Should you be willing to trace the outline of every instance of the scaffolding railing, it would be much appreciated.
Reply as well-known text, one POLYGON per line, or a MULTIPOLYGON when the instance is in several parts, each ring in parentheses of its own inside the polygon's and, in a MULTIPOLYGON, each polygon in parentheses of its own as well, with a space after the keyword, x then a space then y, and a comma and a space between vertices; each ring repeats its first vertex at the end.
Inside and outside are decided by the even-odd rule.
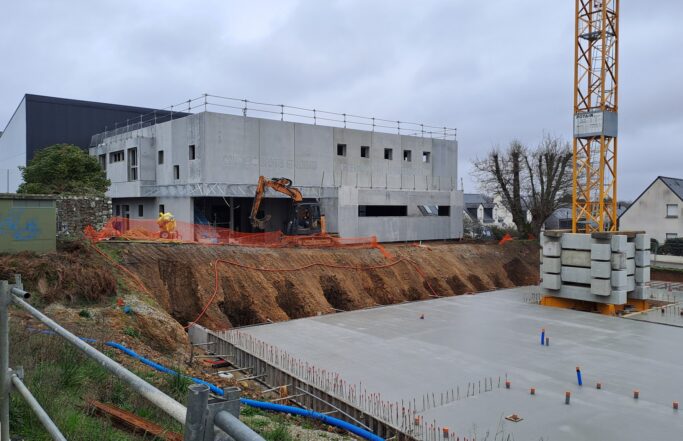
POLYGON ((102 353, 27 303, 30 293, 24 290, 20 275, 16 275, 14 285, 5 280, 0 280, 0 441, 10 441, 10 392, 16 392, 24 399, 53 440, 58 441, 66 441, 66 438, 23 382, 23 369, 19 367, 10 370, 9 349, 9 306, 13 305, 24 310, 51 330, 56 335, 61 337, 125 382, 136 392, 184 426, 184 441, 224 441, 230 439, 237 441, 263 441, 263 438, 239 420, 239 397, 239 388, 229 388, 224 391, 227 399, 215 398, 209 402, 209 388, 205 385, 196 384, 189 387, 187 408, 177 401, 102 353))
POLYGON ((104 139, 124 134, 160 123, 169 121, 195 113, 208 111, 254 117, 258 117, 290 122, 301 122, 310 124, 344 128, 352 128, 370 131, 439 139, 456 140, 457 128, 375 117, 281 104, 268 103, 240 98, 206 94, 132 118, 115 123, 113 127, 105 127, 103 132, 92 136, 90 146, 94 147, 102 143, 104 139))

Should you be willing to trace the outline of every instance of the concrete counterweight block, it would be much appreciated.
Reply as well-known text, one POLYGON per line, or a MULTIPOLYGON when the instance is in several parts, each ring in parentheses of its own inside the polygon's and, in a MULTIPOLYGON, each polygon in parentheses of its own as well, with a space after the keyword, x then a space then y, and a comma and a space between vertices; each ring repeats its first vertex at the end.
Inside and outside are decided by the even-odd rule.
POLYGON ((589 234, 567 233, 562 235, 561 239, 561 243, 562 249, 586 250, 586 251, 591 249, 591 235, 589 234))
POLYGON ((618 290, 625 290, 627 286, 628 278, 626 270, 621 270, 617 271, 612 271, 611 276, 611 284, 613 289, 618 290))
POLYGON ((562 265, 561 264, 561 259, 557 257, 545 257, 542 262, 541 266, 542 270, 542 273, 553 274, 560 274, 562 265))
POLYGON ((627 259, 626 264, 626 268, 628 276, 629 275, 634 275, 636 266, 635 261, 634 259, 627 259))
POLYGON ((650 238, 649 234, 637 234, 635 237, 635 246, 636 250, 650 250, 650 238))
POLYGON ((591 266, 591 256, 589 251, 566 250, 562 250, 561 257, 561 262, 562 266, 570 266, 590 268, 591 266))
POLYGON ((562 267, 561 274, 561 278, 562 282, 575 283, 587 285, 590 284, 591 276, 591 270, 587 268, 570 267, 564 266, 566 267, 562 267))
POLYGON ((627 261, 626 254, 624 253, 612 253, 611 260, 611 265, 613 270, 618 270, 627 269, 627 261))
POLYGON ((625 253, 627 246, 628 242, 627 240, 627 236, 623 235, 612 235, 610 241, 612 253, 613 252, 625 253))
POLYGON ((634 242, 630 242, 627 244, 626 253, 626 257, 629 259, 633 259, 635 255, 635 244, 634 242))
POLYGON ((543 274, 543 279, 541 285, 543 288, 551 290, 559 290, 562 285, 561 276, 558 274, 543 274))
POLYGON ((604 296, 608 296, 612 294, 611 281, 610 279, 601 279, 593 278, 590 283, 591 284, 590 293, 594 295, 604 296))
POLYGON ((629 292, 633 291, 635 288, 635 280, 634 276, 627 276, 627 289, 625 289, 629 292))
POLYGON ((635 265, 638 267, 643 267, 650 266, 650 251, 644 250, 643 251, 639 250, 635 252, 635 265))
POLYGON ((590 274, 591 278, 601 278, 606 279, 611 277, 612 268, 609 262, 597 261, 591 261, 591 270, 590 274))
POLYGON ((643 300, 651 298, 650 297, 650 287, 646 285, 642 284, 636 284, 634 291, 630 294, 630 298, 643 300))
POLYGON ((590 247, 591 253, 591 260, 606 261, 610 261, 612 256, 610 244, 594 243, 590 247))
POLYGON ((649 266, 647 267, 636 267, 635 272, 634 279, 635 277, 635 282, 641 284, 646 283, 650 281, 650 268, 649 266))
POLYGON ((561 257, 561 245, 559 240, 552 241, 548 240, 547 242, 543 244, 543 257, 561 257))

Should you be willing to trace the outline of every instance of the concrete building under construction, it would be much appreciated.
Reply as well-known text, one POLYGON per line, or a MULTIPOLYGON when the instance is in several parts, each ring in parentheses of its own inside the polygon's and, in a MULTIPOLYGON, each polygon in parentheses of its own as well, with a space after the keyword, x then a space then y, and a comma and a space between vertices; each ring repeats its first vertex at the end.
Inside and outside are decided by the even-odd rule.
MULTIPOLYGON (((462 237, 463 194, 457 188, 457 144, 454 128, 429 131, 428 126, 394 122, 394 133, 382 133, 382 120, 367 118, 367 130, 352 128, 354 120, 345 114, 331 114, 324 117, 319 110, 304 118, 300 109, 294 121, 285 120, 285 106, 278 106, 282 113, 279 120, 249 116, 245 110, 241 116, 209 111, 205 102, 202 110, 188 116, 158 123, 143 119, 134 126, 94 136, 90 154, 98 157, 112 183, 108 195, 113 198, 114 214, 132 219, 155 218, 160 211, 172 212, 178 221, 220 226, 243 232, 253 231, 248 218, 259 176, 289 178, 302 192, 305 201, 318 201, 326 217, 328 230, 343 237, 375 236, 381 241, 450 239, 462 237), (317 124, 322 121, 332 124, 343 122, 342 127, 317 124)), ((268 193, 262 207, 272 216, 266 231, 280 230, 286 219, 291 201, 278 194, 268 193)))

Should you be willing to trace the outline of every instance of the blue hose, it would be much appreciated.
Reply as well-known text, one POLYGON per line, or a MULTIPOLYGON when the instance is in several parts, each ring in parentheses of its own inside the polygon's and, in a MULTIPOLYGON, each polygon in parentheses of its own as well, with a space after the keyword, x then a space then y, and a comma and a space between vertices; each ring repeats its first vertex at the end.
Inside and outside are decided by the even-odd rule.
POLYGON ((346 422, 340 419, 336 418, 320 413, 295 407, 265 402, 242 398, 241 403, 252 407, 270 411, 281 412, 318 420, 326 424, 340 428, 348 431, 365 439, 372 441, 384 441, 384 439, 366 430, 346 422))
MULTIPOLYGON (((254 400, 241 397, 240 402, 245 405, 252 407, 276 412, 287 413, 317 420, 329 425, 343 429, 365 439, 372 441, 383 441, 385 440, 369 431, 336 418, 320 413, 295 407, 254 400)), ((208 386, 213 393, 220 396, 224 396, 224 391, 215 385, 198 378, 184 375, 146 358, 140 355, 131 349, 113 341, 105 342, 106 346, 114 348, 156 370, 167 374, 186 378, 198 384, 202 384, 208 386)), ((51 335, 55 333, 50 331, 34 330, 37 332, 51 335)), ((89 343, 96 343, 95 339, 80 338, 89 343)))

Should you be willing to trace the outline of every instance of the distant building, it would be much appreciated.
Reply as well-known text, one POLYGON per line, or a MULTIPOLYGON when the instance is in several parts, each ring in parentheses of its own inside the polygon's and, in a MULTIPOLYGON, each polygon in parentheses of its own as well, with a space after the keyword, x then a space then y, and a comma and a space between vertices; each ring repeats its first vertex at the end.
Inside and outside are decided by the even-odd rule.
MULTIPOLYGON (((480 223, 484 226, 493 226, 501 228, 516 228, 511 212, 503 205, 501 196, 490 197, 482 194, 464 193, 464 208, 465 214, 472 220, 480 223)), ((532 220, 531 213, 527 208, 526 217, 528 222, 532 220)))
POLYGON ((683 237, 683 179, 658 176, 619 217, 619 229, 623 231, 645 231, 661 245, 668 239, 683 237))
MULTIPOLYGON (((104 133, 89 153, 99 159, 112 183, 108 195, 112 198, 115 215, 136 219, 157 217, 160 211, 172 212, 177 220, 190 223, 208 223, 244 232, 253 231, 249 219, 256 184, 260 176, 289 178, 301 190, 306 201, 319 201, 327 220, 328 230, 344 237, 376 236, 381 241, 449 239, 462 237, 463 195, 456 189, 458 141, 421 134, 382 133, 369 128, 365 130, 202 111, 189 116, 118 134, 104 133)), ((269 230, 279 230, 287 218, 291 201, 268 191, 263 207, 271 216, 269 230)))
MULTIPOLYGON (((40 149, 59 143, 73 144, 86 150, 90 147, 92 136, 107 129, 115 129, 116 125, 125 126, 127 120, 134 124, 141 116, 155 113, 160 121, 169 120, 171 112, 146 108, 25 94, 0 137, 0 192, 14 192, 22 181, 18 167, 26 165, 40 149)), ((175 112, 173 117, 188 115, 175 112)))

